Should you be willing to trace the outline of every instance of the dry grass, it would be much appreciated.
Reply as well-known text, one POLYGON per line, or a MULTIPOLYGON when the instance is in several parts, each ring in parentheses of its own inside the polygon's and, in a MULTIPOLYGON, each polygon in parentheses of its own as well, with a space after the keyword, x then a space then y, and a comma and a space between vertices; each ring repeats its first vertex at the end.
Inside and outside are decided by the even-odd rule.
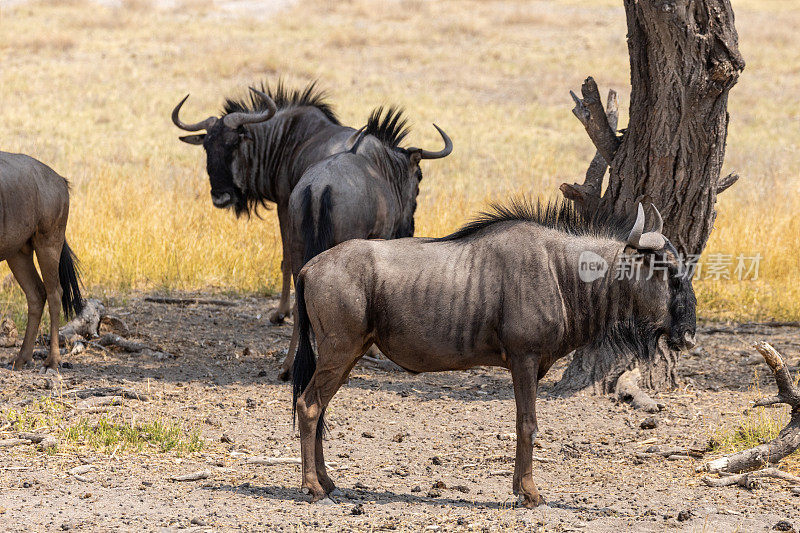
MULTIPOLYGON (((83 262, 85 280, 93 292, 144 289, 193 289, 267 293, 277 289, 280 249, 274 210, 262 220, 240 220, 211 206, 202 150, 180 143, 168 117, 173 106, 187 91, 193 94, 185 109, 188 119, 218 111, 224 95, 238 94, 256 80, 283 77, 296 86, 319 77, 346 124, 360 125, 373 106, 385 103, 403 104, 416 124, 409 143, 437 145, 433 120, 446 128, 457 145, 452 157, 425 165, 417 218, 419 235, 440 235, 452 230, 491 199, 501 199, 518 192, 551 197, 561 182, 580 178, 594 150, 572 113, 568 90, 578 88, 585 75, 593 74, 602 88, 616 87, 627 107, 628 67, 624 13, 620 1, 577 2, 473 1, 330 2, 310 0, 268 19, 219 17, 207 2, 184 2, 178 10, 150 9, 151 2, 127 1, 118 9, 77 2, 44 2, 2 9, 4 33, 23 37, 0 41, 3 60, 2 150, 26 152, 46 162, 73 182, 69 240, 83 262)), ((717 227, 707 250, 712 253, 760 253, 764 258, 759 282, 697 282, 701 316, 717 318, 800 318, 800 254, 800 180, 800 133, 792 93, 800 78, 799 9, 792 1, 743 0, 735 3, 742 50, 749 64, 730 100, 731 121, 726 168, 740 172, 743 180, 721 197, 717 227)))

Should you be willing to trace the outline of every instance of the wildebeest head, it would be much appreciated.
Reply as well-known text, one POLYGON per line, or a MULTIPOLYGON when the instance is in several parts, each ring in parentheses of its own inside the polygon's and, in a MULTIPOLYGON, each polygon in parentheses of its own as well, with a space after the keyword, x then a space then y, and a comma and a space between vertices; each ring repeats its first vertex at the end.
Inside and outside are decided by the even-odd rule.
POLYGON ((235 179, 233 166, 243 144, 252 141, 252 135, 245 125, 260 123, 270 119, 278 109, 275 103, 266 93, 251 87, 251 91, 263 100, 265 107, 263 111, 255 113, 232 112, 219 117, 212 116, 196 124, 184 124, 179 117, 180 109, 189 96, 184 97, 172 111, 172 121, 178 127, 186 131, 205 131, 207 132, 179 137, 186 143, 203 146, 207 156, 207 170, 210 180, 212 201, 214 206, 221 209, 233 207, 237 215, 248 210, 245 195, 235 179))
POLYGON ((654 227, 649 232, 644 232, 645 219, 643 207, 639 204, 635 223, 627 239, 626 250, 633 249, 642 255, 643 267, 633 286, 635 314, 649 322, 654 329, 657 336, 665 335, 668 347, 674 350, 691 349, 695 344, 696 318, 695 310, 696 300, 689 274, 673 244, 662 234, 663 222, 658 210, 652 206, 655 217, 654 227))
POLYGON ((445 143, 443 150, 431 151, 414 147, 403 148, 398 145, 408 135, 407 121, 403 118, 401 109, 390 107, 383 116, 383 108, 379 107, 372 112, 365 127, 355 132, 346 143, 346 147, 356 153, 362 140, 367 135, 372 135, 380 141, 380 147, 365 148, 365 151, 371 151, 375 159, 379 160, 385 176, 395 187, 403 205, 402 222, 393 238, 411 237, 414 233, 414 216, 422 173, 419 162, 424 159, 439 159, 447 156, 453 151, 453 143, 447 134, 435 124, 433 124, 445 143))

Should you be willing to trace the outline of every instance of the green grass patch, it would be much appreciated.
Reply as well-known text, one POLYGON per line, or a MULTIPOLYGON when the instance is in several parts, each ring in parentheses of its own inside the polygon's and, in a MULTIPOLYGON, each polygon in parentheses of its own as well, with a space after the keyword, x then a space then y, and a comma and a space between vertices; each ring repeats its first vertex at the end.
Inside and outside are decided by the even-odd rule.
POLYGON ((776 438, 781 430, 789 422, 789 417, 785 409, 769 409, 760 407, 751 411, 749 415, 744 417, 733 427, 724 427, 718 430, 712 438, 712 449, 717 452, 724 453, 733 453, 766 443, 776 438))
POLYGON ((159 419, 144 422, 114 421, 107 417, 103 417, 98 420, 82 419, 76 424, 66 429, 63 434, 64 439, 81 446, 88 446, 94 449, 110 452, 115 450, 139 452, 150 448, 163 453, 172 452, 182 455, 200 451, 203 447, 204 442, 198 430, 186 430, 180 425, 169 420, 159 419))
MULTIPOLYGON (((139 421, 134 417, 127 419, 119 413, 104 414, 97 418, 86 416, 71 420, 67 419, 65 406, 55 399, 43 399, 20 408, 11 408, 0 412, 0 426, 10 421, 13 431, 46 433, 59 439, 59 450, 82 448, 86 447, 108 453, 140 452, 149 450, 180 455, 190 454, 202 450, 205 442, 198 429, 186 427, 168 418, 150 418, 144 421, 139 421)), ((48 453, 56 453, 51 449, 48 453)))

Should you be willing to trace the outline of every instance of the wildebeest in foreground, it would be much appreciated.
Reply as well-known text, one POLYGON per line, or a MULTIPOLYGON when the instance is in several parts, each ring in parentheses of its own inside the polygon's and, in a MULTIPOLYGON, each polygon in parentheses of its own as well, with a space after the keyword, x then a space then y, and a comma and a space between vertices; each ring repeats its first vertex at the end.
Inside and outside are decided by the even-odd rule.
POLYGON ((180 137, 181 141, 205 147, 213 206, 220 208, 232 208, 237 216, 248 214, 269 202, 276 203, 283 249, 281 298, 277 309, 269 315, 273 323, 281 322, 288 312, 292 270, 288 255, 288 203, 291 192, 303 174, 310 166, 343 149, 346 141, 355 130, 341 124, 322 93, 312 83, 303 90, 289 90, 280 81, 274 90, 261 84, 261 90, 251 89, 250 101, 226 99, 222 117, 211 117, 194 124, 184 124, 179 117, 179 112, 188 95, 173 109, 172 120, 176 126, 187 131, 207 131, 203 133, 180 137))
MULTIPOLYGON (((413 147, 403 148, 399 146, 408 133, 401 110, 378 108, 371 113, 366 126, 354 134, 348 142, 348 150, 334 155, 309 168, 295 187, 289 201, 289 228, 290 260, 295 279, 304 264, 313 257, 339 243, 352 239, 395 239, 413 236, 416 201, 422 176, 420 161, 424 159, 437 159, 445 157, 452 152, 452 142, 445 132, 435 125, 445 144, 443 149, 435 152, 413 147)), ((288 379, 292 365, 297 336, 296 320, 291 343, 279 377, 284 380, 288 379)))
POLYGON ((499 207, 449 236, 437 239, 403 239, 388 241, 351 240, 315 257, 301 271, 296 286, 300 340, 293 371, 294 402, 301 436, 302 486, 318 502, 335 488, 326 471, 322 448, 323 414, 331 399, 364 351, 373 343, 391 360, 411 373, 467 369, 479 365, 509 367, 515 395, 517 444, 513 489, 527 508, 543 503, 532 476, 532 445, 537 433, 536 398, 538 383, 555 361, 577 348, 593 345, 603 349, 632 350, 645 358, 652 354, 662 336, 671 348, 680 349, 694 345, 696 298, 673 245, 661 234, 661 221, 657 211, 653 230, 643 234, 645 219, 641 205, 633 227, 608 215, 586 220, 567 205, 515 202, 509 207, 499 207), (588 257, 599 264, 616 265, 638 253, 643 255, 640 276, 617 276, 613 267, 596 279, 580 276, 579 263, 588 257), (315 334, 319 355, 316 361, 311 342, 311 330, 315 334))
POLYGON ((59 322, 59 303, 68 317, 71 313, 80 314, 82 303, 74 256, 65 239, 69 210, 69 187, 67 181, 46 165, 26 155, 0 152, 0 211, 2 215, 0 230, 0 260, 5 260, 25 294, 28 308, 27 323, 22 347, 11 363, 12 370, 20 368, 32 360, 35 339, 46 302, 50 312, 50 345, 44 368, 57 369, 60 361, 58 336, 59 322), (34 264, 33 256, 34 252, 41 272, 41 278, 34 264))

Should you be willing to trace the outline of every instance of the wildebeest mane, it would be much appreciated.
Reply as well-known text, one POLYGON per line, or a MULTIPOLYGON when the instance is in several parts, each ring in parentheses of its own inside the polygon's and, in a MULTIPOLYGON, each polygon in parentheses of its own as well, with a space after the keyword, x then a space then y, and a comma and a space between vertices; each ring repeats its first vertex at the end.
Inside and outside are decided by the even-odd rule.
MULTIPOLYGON (((317 81, 310 82, 304 89, 293 89, 287 88, 283 80, 279 80, 273 90, 268 83, 261 82, 260 89, 272 98, 279 110, 295 107, 309 106, 316 107, 334 124, 341 125, 332 107, 327 100, 327 93, 317 88, 317 81)), ((251 113, 264 111, 267 107, 265 101, 255 93, 250 92, 249 96, 238 100, 230 98, 226 98, 223 108, 224 114, 239 112, 251 113)))
POLYGON ((398 107, 392 106, 384 110, 383 105, 373 110, 368 119, 364 134, 373 136, 389 147, 397 149, 400 143, 409 133, 408 123, 407 119, 403 116, 404 110, 398 107))
POLYGON ((587 216, 571 202, 559 199, 544 202, 540 200, 533 201, 526 197, 520 196, 511 199, 507 204, 493 203, 488 210, 482 212, 474 219, 453 233, 434 240, 443 241, 454 241, 469 237, 497 223, 513 221, 530 222, 571 235, 604 237, 621 240, 625 240, 630 232, 631 223, 626 217, 622 217, 607 209, 598 209, 592 216, 587 216))

